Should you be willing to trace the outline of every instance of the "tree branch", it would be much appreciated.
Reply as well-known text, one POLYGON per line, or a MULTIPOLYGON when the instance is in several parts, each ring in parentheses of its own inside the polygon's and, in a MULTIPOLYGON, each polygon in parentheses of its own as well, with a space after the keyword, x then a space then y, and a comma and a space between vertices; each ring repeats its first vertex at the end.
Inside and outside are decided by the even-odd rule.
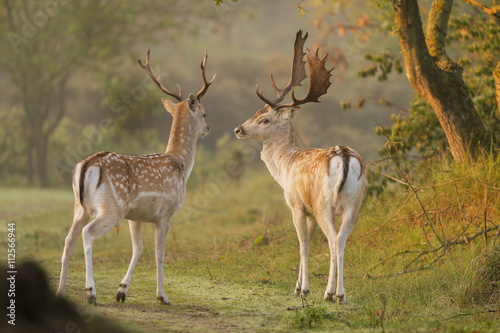
POLYGON ((46 126, 46 130, 43 134, 49 137, 54 131, 60 122, 64 115, 66 111, 65 97, 65 93, 64 91, 69 74, 68 74, 59 82, 57 95, 58 111, 56 115, 54 116, 52 121, 46 126))
POLYGON ((425 98, 429 94, 425 87, 427 84, 429 71, 434 72, 439 69, 435 64, 429 52, 426 42, 422 26, 422 22, 418 5, 417 0, 394 0, 393 5, 395 16, 396 25, 398 29, 399 42, 401 47, 406 72, 409 82, 416 91, 425 98))
POLYGON ((4 3, 7 11, 7 15, 9 20, 10 28, 13 29, 14 29, 15 26, 12 12, 12 8, 11 4, 9 0, 4 0, 4 3))
POLYGON ((453 3, 453 0, 435 0, 432 4, 429 14, 426 35, 426 42, 430 55, 434 57, 441 58, 443 60, 451 60, 447 55, 445 49, 445 43, 447 32, 447 27, 453 3))
POLYGON ((486 13, 493 17, 495 19, 500 19, 500 5, 497 5, 490 7, 484 5, 475 0, 462 0, 469 4, 478 7, 486 13))

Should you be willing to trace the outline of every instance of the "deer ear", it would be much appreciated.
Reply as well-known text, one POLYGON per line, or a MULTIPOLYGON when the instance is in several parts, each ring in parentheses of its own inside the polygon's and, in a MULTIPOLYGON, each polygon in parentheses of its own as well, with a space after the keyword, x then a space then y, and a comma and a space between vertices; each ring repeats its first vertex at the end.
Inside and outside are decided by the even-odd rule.
POLYGON ((287 120, 290 120, 297 116, 300 112, 301 109, 300 106, 294 106, 296 107, 289 108, 285 111, 283 113, 283 118, 287 120))
POLYGON ((174 114, 175 107, 177 103, 168 98, 165 97, 161 99, 161 100, 166 110, 173 116, 174 114))
POLYGON ((188 98, 188 102, 189 108, 191 111, 195 111, 194 106, 197 102, 198 104, 198 100, 194 94, 189 94, 188 98))

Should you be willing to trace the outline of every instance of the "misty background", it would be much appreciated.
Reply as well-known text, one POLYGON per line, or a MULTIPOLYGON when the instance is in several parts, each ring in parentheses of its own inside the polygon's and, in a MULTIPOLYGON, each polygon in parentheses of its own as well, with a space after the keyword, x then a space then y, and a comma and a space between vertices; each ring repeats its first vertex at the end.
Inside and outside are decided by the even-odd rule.
MULTIPOLYGON (((376 52, 383 49, 398 50, 398 38, 379 32, 375 21, 365 40, 341 30, 351 24, 341 12, 330 18, 328 28, 321 20, 323 8, 296 1, 239 0, 237 4, 227 1, 218 7, 211 1, 146 1, 147 11, 135 13, 114 13, 127 16, 127 23, 140 27, 128 41, 107 55, 93 57, 94 53, 80 50, 90 65, 76 67, 68 77, 64 93, 64 115, 48 140, 47 169, 50 186, 70 186, 72 167, 82 159, 102 150, 133 154, 164 152, 170 131, 171 117, 164 109, 160 100, 164 95, 137 64, 137 59, 145 60, 146 50, 150 48, 152 69, 167 89, 175 92, 179 83, 184 98, 202 88, 200 65, 204 52, 208 49, 207 78, 217 75, 214 83, 202 99, 211 133, 197 144, 205 158, 219 154, 229 145, 233 151, 250 143, 236 141, 232 131, 262 107, 263 103, 255 94, 256 83, 268 98, 275 96, 269 79, 272 72, 278 86, 285 86, 289 79, 295 33, 300 29, 310 34, 305 47, 320 47, 320 56, 329 55, 328 67, 335 67, 328 94, 320 98, 322 103, 303 105, 301 114, 294 122, 299 139, 305 147, 323 147, 346 145, 356 149, 368 164, 378 158, 378 151, 384 148, 385 138, 375 134, 374 129, 378 124, 388 124, 390 115, 404 111, 413 94, 405 75, 391 75, 383 85, 375 77, 361 78, 357 73, 369 64, 364 58, 365 52, 376 52), (363 108, 354 107, 359 97, 366 98, 363 108), (340 105, 348 101, 354 106, 344 111, 340 105), (379 104, 380 99, 390 101, 390 107, 379 104)), ((1 100, 0 173, 4 185, 40 185, 34 176, 29 177, 28 149, 23 139, 29 128, 22 123, 23 95, 4 70, 0 75, 1 100)), ((60 4, 60 9, 43 24, 36 35, 18 44, 19 52, 4 41, 1 52, 4 60, 13 56, 28 59, 33 56, 22 48, 46 36, 51 24, 73 18, 64 16, 63 7, 72 4, 60 4)), ((121 38, 126 31, 111 25, 107 38, 121 38)), ((296 93, 302 97, 309 87, 306 79, 296 93)), ((371 14, 359 5, 359 17, 371 18, 371 14)), ((257 158, 250 162, 254 168, 264 168, 257 158)), ((84 19, 90 25, 94 24, 92 16, 84 19)))

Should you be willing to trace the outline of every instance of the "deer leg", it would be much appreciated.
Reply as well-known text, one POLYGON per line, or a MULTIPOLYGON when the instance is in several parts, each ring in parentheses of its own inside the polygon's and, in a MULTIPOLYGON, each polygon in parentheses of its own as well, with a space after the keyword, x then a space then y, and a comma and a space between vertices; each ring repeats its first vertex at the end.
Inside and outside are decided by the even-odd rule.
POLYGON ((299 242, 300 254, 299 274, 298 279, 295 291, 297 294, 299 289, 302 297, 307 297, 309 293, 308 268, 309 243, 308 230, 304 209, 299 208, 297 209, 292 209, 293 220, 296 230, 299 242))
POLYGON ((88 216, 81 205, 80 207, 75 207, 75 212, 72 226, 71 227, 65 240, 65 244, 62 256, 61 263, 61 271, 59 285, 57 291, 57 295, 64 296, 65 292, 65 286, 69 264, 70 258, 75 245, 77 239, 81 232, 83 227, 88 221, 88 216))
POLYGON ((129 225, 131 236, 133 251, 131 261, 129 267, 125 276, 121 282, 116 296, 116 302, 120 301, 125 302, 126 294, 130 285, 131 277, 136 265, 138 260, 142 253, 143 247, 141 230, 143 225, 139 222, 129 220, 129 225))
POLYGON ((335 293, 335 278, 337 265, 336 242, 336 233, 328 241, 330 252, 330 265, 329 276, 327 284, 327 288, 324 295, 324 300, 329 301, 333 301, 333 297, 335 293))
POLYGON ((347 239, 353 230, 357 220, 359 210, 354 211, 349 209, 342 215, 342 224, 338 235, 336 239, 336 252, 338 273, 337 282, 337 286, 336 293, 337 303, 341 304, 346 302, 346 298, 343 283, 343 269, 344 255, 346 244, 347 239))
MULTIPOLYGON (((317 222, 313 216, 307 216, 306 220, 307 222, 307 245, 309 249, 310 247, 313 239, 317 231, 318 226, 317 222)), ((300 280, 301 274, 301 268, 299 264, 299 278, 296 285, 295 293, 300 296, 301 290, 301 278, 300 280)))
POLYGON ((326 290, 324 296, 325 301, 332 301, 335 293, 335 278, 337 263, 337 258, 336 245, 337 235, 336 231, 334 227, 334 221, 332 211, 329 204, 319 205, 325 208, 315 214, 318 220, 318 223, 328 240, 329 247, 330 253, 330 263, 329 276, 326 290))
POLYGON ((168 232, 170 224, 170 218, 167 220, 161 221, 156 224, 155 231, 155 250, 157 269, 157 286, 156 295, 158 300, 163 304, 170 305, 168 298, 165 293, 164 289, 163 276, 163 266, 164 260, 165 244, 166 236, 168 232))
POLYGON ((93 276, 92 255, 92 248, 94 240, 121 222, 121 217, 115 217, 107 215, 98 214, 95 219, 83 228, 82 234, 86 267, 86 284, 85 288, 87 301, 91 304, 96 304, 96 293, 95 284, 93 276))

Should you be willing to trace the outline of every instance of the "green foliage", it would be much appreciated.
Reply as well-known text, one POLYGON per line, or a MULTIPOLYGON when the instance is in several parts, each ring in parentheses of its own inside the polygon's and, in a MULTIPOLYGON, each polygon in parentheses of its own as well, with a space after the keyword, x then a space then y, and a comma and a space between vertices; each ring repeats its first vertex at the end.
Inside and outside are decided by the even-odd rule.
POLYGON ((231 134, 227 133, 217 140, 215 150, 211 150, 200 144, 197 149, 197 153, 194 167, 188 185, 192 189, 201 189, 209 183, 216 183, 225 184, 232 180, 237 182, 243 174, 246 167, 256 156, 256 150, 255 146, 249 146, 242 142, 234 139, 231 134))
POLYGON ((488 302, 492 301, 496 303, 497 309, 500 304, 500 246, 496 245, 493 249, 489 255, 487 255, 485 267, 483 271, 482 270, 483 277, 487 284, 486 286, 489 293, 487 294, 488 302))
MULTIPOLYGON (((17 139, 23 141, 29 156, 24 164, 29 164, 26 171, 31 173, 27 178, 32 178, 36 171, 42 186, 49 186, 49 176, 45 171, 51 158, 50 140, 66 114, 71 96, 71 78, 77 74, 98 73, 109 73, 109 68, 113 66, 119 67, 115 60, 135 47, 137 40, 148 42, 158 40, 161 29, 172 28, 182 29, 181 20, 172 9, 179 3, 175 0, 165 1, 101 1, 95 0, 79 2, 63 1, 33 2, 22 3, 18 1, 6 0, 0 12, 0 30, 5 32, 0 39, 0 49, 6 50, 0 59, 0 72, 6 76, 17 94, 16 98, 22 111, 23 123, 26 130, 17 139), (159 31, 154 34, 145 31, 159 31)), ((130 125, 139 113, 128 112, 128 127, 122 130, 129 132, 134 127, 130 125)), ((195 13, 201 17, 207 17, 206 13, 195 13)), ((148 106, 143 103, 132 109, 148 106)), ((87 82, 83 80, 77 80, 80 85, 87 82)), ((192 30, 199 24, 192 24, 192 30)), ((115 122, 118 126, 127 124, 115 122)))
MULTIPOLYGON (((451 53, 461 52, 456 61, 464 68, 463 76, 472 98, 475 107, 490 137, 497 142, 500 138, 500 115, 497 111, 494 80, 492 74, 497 63, 500 59, 497 51, 500 47, 500 26, 486 14, 477 13, 473 15, 466 13, 452 13, 448 27, 447 45, 451 53)), ((392 115, 391 120, 394 124, 389 128, 396 141, 402 142, 402 152, 406 157, 414 149, 422 159, 426 159, 445 153, 448 145, 446 138, 434 113, 431 108, 422 97, 415 95, 407 114, 392 115)), ((469 7, 459 6, 460 10, 466 11, 469 7)), ((377 134, 384 135, 378 128, 377 134)), ((379 58, 371 61, 380 61, 379 58)))
POLYGON ((111 151, 128 154, 141 154, 164 152, 166 145, 160 138, 157 128, 150 128, 144 127, 140 120, 135 120, 137 128, 128 130, 121 127, 120 120, 112 117, 103 119, 98 125, 92 124, 84 126, 65 116, 52 136, 48 146, 50 151, 49 158, 49 166, 51 169, 51 176, 54 184, 66 185, 71 183, 72 171, 75 165, 82 160, 100 151, 111 151))
POLYGON ((4 184, 13 184, 20 181, 19 180, 22 176, 26 174, 27 162, 27 149, 24 137, 22 110, 15 108, 10 109, 0 109, 0 132, 0 179, 2 179, 4 184))
POLYGON ((457 61, 464 69, 464 79, 468 86, 475 106, 485 126, 493 138, 500 139, 500 113, 498 109, 500 106, 496 105, 495 94, 495 86, 492 74, 500 59, 498 52, 500 48, 500 25, 494 20, 489 18, 485 15, 472 15, 465 13, 451 17, 449 27, 451 31, 448 35, 448 41, 452 46, 459 45, 462 49, 465 44, 467 53, 460 56, 457 61))
MULTIPOLYGON (((472 10, 470 4, 460 4, 454 8, 448 24, 447 44, 448 54, 457 56, 456 61, 464 69, 463 76, 472 98, 475 107, 483 123, 494 142, 498 142, 500 138, 500 114, 496 105, 494 80, 492 74, 500 59, 497 52, 500 47, 500 26, 497 21, 484 13, 472 10)), ((391 116, 392 124, 384 129, 377 127, 375 131, 379 135, 383 136, 389 133, 395 142, 400 142, 399 153, 407 159, 424 160, 446 153, 448 145, 447 140, 433 111, 428 103, 420 95, 414 95, 408 111, 398 108, 400 112, 391 116)), ((372 64, 359 71, 358 75, 363 78, 376 76, 379 81, 386 81, 388 77, 394 70, 400 75, 403 71, 400 56, 385 51, 380 53, 366 53, 364 58, 372 64)), ((343 101, 339 104, 344 109, 363 106, 366 97, 359 97, 363 102, 354 104, 349 101, 343 101)), ((378 0, 378 8, 384 13, 392 11, 385 7, 385 2, 378 0)), ((382 99, 378 103, 383 106, 396 107, 390 101, 382 99)), ((386 149, 381 149, 382 156, 387 156, 386 149)))
MULTIPOLYGON (((376 201, 383 200, 385 196, 400 196, 400 202, 389 210, 391 217, 384 225, 388 223, 381 231, 385 233, 403 233, 407 239, 407 244, 402 246, 373 267, 373 272, 391 267, 395 274, 403 274, 401 272, 432 268, 442 257, 450 255, 452 265, 458 265, 453 258, 456 250, 465 244, 477 244, 482 249, 487 249, 494 243, 498 233, 498 225, 494 222, 499 220, 498 202, 500 202, 500 157, 484 156, 474 165, 459 166, 445 159, 434 159, 429 163, 406 169, 398 178, 400 182, 408 184, 402 190, 387 191, 376 201), (407 223, 397 221, 408 221, 407 223)), ((471 272, 470 279, 465 276, 456 279, 473 281, 479 279, 477 266, 483 266, 484 260, 480 259, 481 264, 471 262, 472 258, 464 258, 461 263, 462 267, 455 270, 445 269, 458 274, 471 272)), ((465 285, 476 286, 476 282, 465 285)), ((450 283, 451 287, 457 283, 450 283)))
MULTIPOLYGON (((219 6, 224 3, 224 0, 214 0, 214 2, 215 6, 219 6)), ((237 0, 229 0, 233 3, 237 3, 239 1, 237 0)))
POLYGON ((402 74, 403 68, 400 59, 394 55, 387 51, 378 54, 370 53, 365 54, 365 60, 375 63, 361 70, 357 73, 361 77, 369 77, 374 76, 380 72, 378 76, 378 81, 386 81, 388 76, 392 71, 393 67, 398 74, 402 74))
POLYGON ((495 245, 482 250, 478 255, 479 249, 470 253, 460 249, 451 254, 454 259, 455 257, 453 268, 451 263, 447 263, 442 271, 442 275, 448 275, 445 277, 453 283, 448 284, 450 295, 462 310, 475 306, 480 307, 485 307, 492 310, 498 310, 500 303, 500 245, 495 245), (465 260, 457 258, 460 256, 465 256, 465 260))
POLYGON ((165 96, 152 81, 145 84, 143 76, 133 76, 118 74, 112 70, 107 70, 100 74, 102 84, 100 91, 102 96, 101 107, 107 111, 107 120, 110 124, 104 139, 108 142, 114 142, 124 147, 128 147, 126 153, 137 154, 143 154, 147 152, 163 152, 166 146, 171 117, 161 103, 161 98, 165 96), (157 131, 162 128, 165 141, 160 143, 157 131), (163 126, 157 127, 158 123, 150 119, 160 119, 164 122, 163 126))
MULTIPOLYGON (((418 95, 414 95, 407 114, 403 112, 391 115, 390 119, 394 125, 385 128, 379 127, 375 128, 375 133, 381 136, 389 135, 393 140, 399 143, 398 149, 400 154, 408 159, 410 153, 416 151, 419 157, 426 159, 445 153, 447 148, 447 143, 445 135, 433 111, 425 99, 418 95)), ((379 150, 381 156, 388 156, 386 149, 379 150)), ((392 147, 392 152, 394 152, 394 147, 392 147)))
POLYGON ((311 306, 296 310, 295 311, 295 316, 291 324, 292 327, 300 329, 311 329, 320 327, 324 326, 328 324, 332 325, 336 318, 335 313, 329 313, 325 307, 315 306, 311 306))

